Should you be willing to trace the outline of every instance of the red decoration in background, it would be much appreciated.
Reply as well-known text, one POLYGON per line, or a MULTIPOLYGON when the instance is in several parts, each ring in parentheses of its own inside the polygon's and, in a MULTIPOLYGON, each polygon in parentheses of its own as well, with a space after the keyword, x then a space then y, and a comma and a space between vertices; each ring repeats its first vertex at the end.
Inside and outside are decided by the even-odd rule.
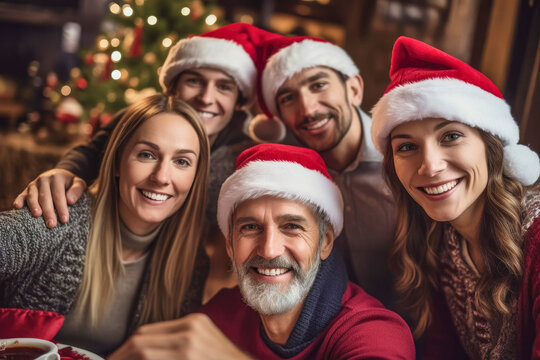
POLYGON ((90 54, 85 55, 84 60, 85 64, 89 66, 93 65, 94 63, 93 54, 88 53, 90 54))
POLYGON ((86 88, 88 84, 85 78, 79 78, 76 84, 78 88, 82 90, 86 89, 86 88))
POLYGON ((110 122, 113 116, 110 114, 106 112, 98 115, 95 114, 90 116, 89 122, 92 127, 92 132, 91 137, 93 137, 101 127, 105 126, 106 124, 110 122))
POLYGON ((101 80, 105 81, 110 79, 113 66, 113 64, 114 64, 112 60, 109 55, 107 62, 104 67, 104 69, 101 75, 101 80))
POLYGON ((129 52, 129 57, 138 57, 142 55, 142 46, 143 26, 144 22, 142 21, 137 21, 133 31, 133 35, 134 37, 132 45, 129 52))
POLYGON ((79 120, 79 116, 73 115, 74 114, 62 113, 57 113, 56 116, 57 120, 61 123, 64 124, 68 124, 77 123, 79 120))
POLYGON ((101 126, 104 126, 110 122, 113 116, 112 115, 112 114, 107 113, 103 113, 101 116, 101 126))

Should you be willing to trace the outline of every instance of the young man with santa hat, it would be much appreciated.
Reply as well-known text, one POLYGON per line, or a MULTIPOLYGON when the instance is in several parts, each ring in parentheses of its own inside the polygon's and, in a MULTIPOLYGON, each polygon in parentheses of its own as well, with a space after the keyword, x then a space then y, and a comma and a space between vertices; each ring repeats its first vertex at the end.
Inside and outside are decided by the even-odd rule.
MULTIPOLYGON (((332 176, 342 192, 345 203, 344 230, 340 238, 336 239, 336 245, 346 256, 347 267, 352 280, 389 307, 393 307, 395 297, 392 287, 392 278, 387 262, 388 251, 393 238, 394 220, 394 203, 391 194, 382 177, 382 157, 375 148, 369 135, 371 131, 371 118, 360 109, 363 97, 364 85, 358 69, 352 60, 343 49, 322 39, 301 36, 272 38, 259 45, 259 100, 261 107, 269 117, 282 126, 281 120, 300 143, 318 152, 324 159, 332 176)), ((258 124, 254 122, 250 127, 257 133, 258 124)))
POLYGON ((333 181, 321 156, 311 149, 279 144, 261 144, 243 151, 236 161, 237 170, 223 183, 218 200, 218 224, 226 240, 227 251, 232 260, 239 287, 221 290, 199 313, 157 325, 145 325, 109 358, 113 360, 144 358, 229 359, 363 359, 367 358, 388 359, 414 359, 415 351, 411 333, 405 322, 395 313, 384 308, 381 303, 348 280, 346 269, 339 252, 333 248, 334 239, 343 229, 343 200, 339 189, 333 181))
MULTIPOLYGON (((212 262, 226 267, 226 254, 220 250, 222 240, 215 220, 217 197, 221 184, 234 170, 234 162, 239 152, 255 143, 242 131, 244 122, 249 115, 246 109, 253 101, 256 93, 257 62, 255 45, 263 40, 277 35, 244 23, 237 23, 224 26, 216 30, 181 40, 171 49, 159 74, 159 80, 164 92, 175 95, 188 103, 199 113, 211 142, 211 160, 207 212, 208 230, 207 251, 217 258, 212 262)), ((73 149, 58 163, 56 168, 43 173, 30 183, 14 202, 15 208, 21 208, 25 201, 34 216, 43 216, 49 228, 57 225, 56 208, 61 224, 68 221, 68 204, 74 204, 79 198, 88 184, 96 178, 104 148, 110 134, 124 112, 122 109, 107 126, 100 130, 88 144, 73 149)), ((218 288, 225 284, 234 285, 232 274, 222 269, 210 268, 211 274, 207 287, 205 298, 209 299, 218 288)))

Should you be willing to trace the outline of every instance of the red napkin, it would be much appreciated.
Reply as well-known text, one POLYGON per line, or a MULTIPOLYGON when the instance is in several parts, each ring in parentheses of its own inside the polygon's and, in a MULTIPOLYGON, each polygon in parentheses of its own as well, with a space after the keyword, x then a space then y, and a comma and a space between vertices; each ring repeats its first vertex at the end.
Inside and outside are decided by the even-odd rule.
POLYGON ((64 316, 54 312, 38 310, 21 309, 13 308, 0 308, 0 338, 14 338, 18 337, 25 338, 36 338, 51 341, 58 332, 62 326, 64 321, 64 316))
POLYGON ((59 354, 61 358, 61 360, 91 360, 88 357, 73 350, 72 347, 66 347, 58 350, 59 354))

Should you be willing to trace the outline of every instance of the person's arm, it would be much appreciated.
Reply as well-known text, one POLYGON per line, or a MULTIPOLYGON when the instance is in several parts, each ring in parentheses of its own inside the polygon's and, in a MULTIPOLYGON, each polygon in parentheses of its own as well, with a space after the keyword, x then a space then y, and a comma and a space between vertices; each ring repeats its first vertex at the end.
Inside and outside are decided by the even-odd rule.
POLYGON ((45 251, 50 250, 50 246, 45 249, 41 240, 49 235, 42 230, 47 230, 42 223, 38 222, 25 210, 12 210, 10 211, 0 212, 0 289, 4 289, 2 283, 7 282, 11 287, 15 277, 24 277, 27 273, 29 269, 34 269, 39 261, 39 255, 45 251))
POLYGON ((210 359, 239 359, 251 359, 248 355, 238 349, 215 325, 208 316, 198 313, 193 313, 180 319, 150 324, 141 327, 119 348, 107 359, 111 360, 134 359, 150 359, 154 360, 165 359, 195 359, 199 360, 210 359))
MULTIPOLYGON (((522 342, 526 348, 531 344, 524 338, 528 338, 532 340, 532 352, 529 357, 532 359, 540 359, 540 262, 537 260, 540 255, 540 217, 538 217, 528 230, 528 237, 525 249, 525 270, 523 284, 528 287, 525 292, 530 292, 530 306, 531 314, 523 314, 524 319, 530 317, 534 328, 530 330, 531 334, 524 333, 529 329, 521 329, 522 342)), ((522 354, 524 359, 529 354, 522 354)), ((530 311, 527 309, 522 309, 522 311, 530 311)))
POLYGON ((18 195, 13 204, 14 208, 19 209, 23 207, 26 202, 33 216, 38 217, 43 215, 45 222, 50 229, 57 225, 56 211, 61 222, 65 223, 69 220, 68 205, 73 205, 80 197, 86 188, 97 176, 101 162, 103 152, 106 146, 109 136, 121 117, 124 111, 119 111, 108 124, 98 131, 88 144, 75 147, 68 152, 59 162, 56 167, 41 174, 27 185, 25 189, 18 195))
POLYGON ((56 168, 69 171, 83 180, 88 184, 92 183, 97 177, 101 163, 103 153, 106 147, 107 142, 111 134, 125 111, 121 110, 104 126, 95 134, 88 144, 77 146, 73 148, 57 163, 56 168))

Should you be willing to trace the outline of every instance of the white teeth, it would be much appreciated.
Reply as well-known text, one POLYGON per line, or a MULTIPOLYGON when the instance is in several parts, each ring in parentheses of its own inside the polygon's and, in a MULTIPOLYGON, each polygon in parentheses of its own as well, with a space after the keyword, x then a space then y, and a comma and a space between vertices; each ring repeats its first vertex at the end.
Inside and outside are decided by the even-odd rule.
POLYGON ((214 114, 213 113, 205 112, 198 112, 199 116, 202 118, 210 118, 214 116, 214 114))
POLYGON ((448 191, 454 188, 457 184, 457 180, 453 180, 445 184, 434 187, 424 187, 425 192, 432 195, 437 195, 448 191))
POLYGON ((308 130, 312 130, 317 129, 323 126, 331 119, 328 118, 326 118, 320 121, 317 121, 306 125, 306 127, 308 130))
POLYGON ((257 272, 260 274, 262 274, 268 276, 275 276, 280 275, 288 271, 288 269, 286 268, 257 268, 257 272))
POLYGON ((142 194, 146 197, 153 200, 158 201, 163 201, 167 200, 170 196, 169 195, 161 194, 154 193, 143 190, 141 190, 142 194))

